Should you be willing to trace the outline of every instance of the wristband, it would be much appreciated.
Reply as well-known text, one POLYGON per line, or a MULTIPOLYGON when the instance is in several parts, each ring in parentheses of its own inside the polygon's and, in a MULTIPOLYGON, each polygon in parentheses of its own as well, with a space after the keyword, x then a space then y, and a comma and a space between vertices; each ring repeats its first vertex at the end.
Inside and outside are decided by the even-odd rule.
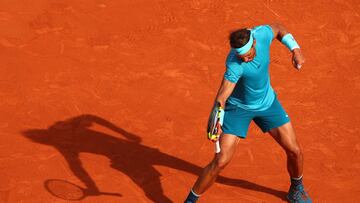
POLYGON ((296 48, 300 48, 300 47, 292 35, 293 34, 287 33, 289 34, 284 35, 281 41, 282 43, 283 44, 291 51, 295 49, 296 48))

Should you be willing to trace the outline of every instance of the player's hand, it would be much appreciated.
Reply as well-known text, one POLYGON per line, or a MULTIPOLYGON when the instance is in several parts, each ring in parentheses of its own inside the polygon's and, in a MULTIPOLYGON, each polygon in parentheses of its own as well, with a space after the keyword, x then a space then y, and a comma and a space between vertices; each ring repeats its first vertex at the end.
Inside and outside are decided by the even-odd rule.
POLYGON ((294 67, 298 69, 299 71, 300 69, 305 62, 305 59, 301 52, 300 48, 297 48, 292 51, 293 54, 292 59, 292 60, 294 67))
POLYGON ((216 142, 219 138, 223 131, 222 130, 220 123, 218 122, 216 125, 216 133, 214 134, 209 133, 208 135, 208 139, 213 142, 216 142))
POLYGON ((217 141, 221 134, 223 133, 222 128, 220 124, 221 123, 217 123, 218 127, 217 128, 218 131, 217 132, 218 137, 217 138, 215 141, 217 141))

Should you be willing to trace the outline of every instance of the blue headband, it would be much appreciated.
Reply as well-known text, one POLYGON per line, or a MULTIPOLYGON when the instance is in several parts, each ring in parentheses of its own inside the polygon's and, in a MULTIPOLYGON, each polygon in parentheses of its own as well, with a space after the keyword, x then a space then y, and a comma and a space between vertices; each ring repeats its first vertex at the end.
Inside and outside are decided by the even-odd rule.
POLYGON ((253 44, 253 36, 251 31, 250 36, 250 38, 248 42, 243 46, 239 48, 233 48, 237 54, 238 53, 240 55, 242 55, 248 52, 251 48, 253 44))

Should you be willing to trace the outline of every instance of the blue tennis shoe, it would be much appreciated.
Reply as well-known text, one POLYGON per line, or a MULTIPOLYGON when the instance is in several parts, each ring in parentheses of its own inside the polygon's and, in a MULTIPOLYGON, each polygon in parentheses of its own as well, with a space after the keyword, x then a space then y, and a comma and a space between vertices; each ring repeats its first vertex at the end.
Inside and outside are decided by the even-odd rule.
POLYGON ((289 191, 287 195, 287 198, 290 203, 312 203, 312 201, 309 196, 304 189, 304 186, 302 184, 295 186, 296 185, 291 185, 289 191))

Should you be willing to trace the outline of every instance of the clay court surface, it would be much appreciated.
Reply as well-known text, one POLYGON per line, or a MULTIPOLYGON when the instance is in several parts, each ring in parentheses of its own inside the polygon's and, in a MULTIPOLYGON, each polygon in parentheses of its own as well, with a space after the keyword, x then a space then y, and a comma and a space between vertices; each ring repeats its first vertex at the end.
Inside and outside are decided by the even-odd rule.
MULTIPOLYGON (((224 62, 229 49, 227 39, 229 32, 237 28, 259 25, 276 21, 282 22, 295 37, 302 48, 307 62, 300 72, 291 67, 290 52, 277 41, 273 42, 271 53, 271 69, 272 84, 292 121, 305 155, 304 175, 306 188, 315 202, 357 202, 360 197, 360 140, 359 136, 360 112, 360 5, 358 0, 305 1, 258 0, 254 1, 196 0, 189 1, 141 0, 38 1, 1 0, 0 8, 0 202, 64 202, 68 201, 103 202, 182 202, 201 170, 211 159, 214 153, 213 146, 205 137, 205 127, 211 107, 225 69, 224 62)), ((205 193, 200 202, 283 202, 289 185, 285 154, 269 135, 263 133, 252 124, 247 139, 241 141, 233 160, 213 187, 205 193)))

